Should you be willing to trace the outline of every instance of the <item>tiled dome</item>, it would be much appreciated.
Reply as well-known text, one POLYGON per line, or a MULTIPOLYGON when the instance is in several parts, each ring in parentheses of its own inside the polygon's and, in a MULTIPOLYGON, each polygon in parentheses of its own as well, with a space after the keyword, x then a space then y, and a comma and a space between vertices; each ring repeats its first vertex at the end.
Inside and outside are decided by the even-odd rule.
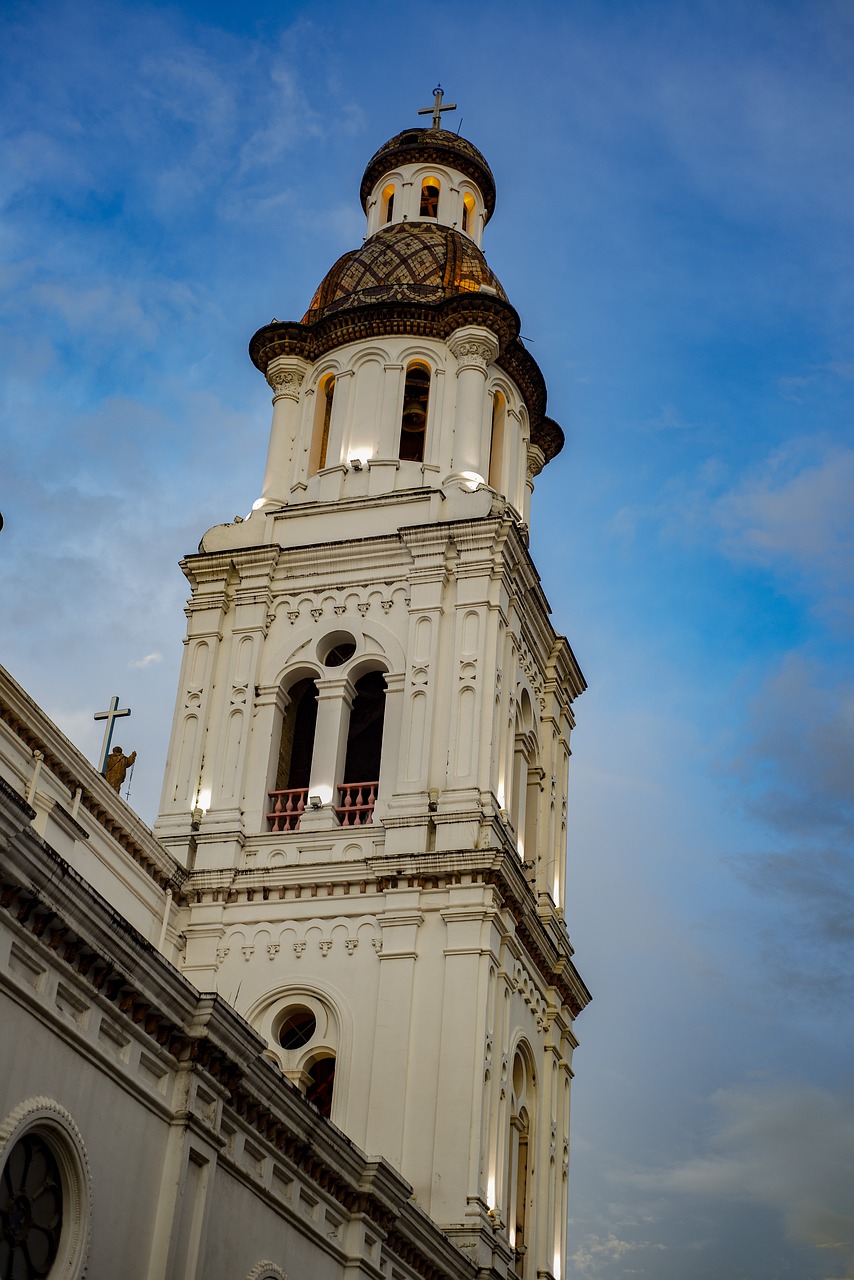
POLYGON ((448 130, 428 128, 412 128, 403 131, 384 144, 369 161, 361 184, 360 195, 363 208, 367 211, 367 201, 374 186, 378 179, 398 166, 409 163, 441 164, 456 170, 474 181, 483 195, 487 221, 494 211, 496 192, 494 178, 486 160, 476 147, 466 139, 448 130))
POLYGON ((332 267, 318 288, 302 323, 308 324, 339 310, 390 302, 440 302, 455 295, 483 291, 508 301, 500 283, 488 266, 482 253, 468 236, 440 225, 414 222, 389 225, 370 238, 361 248, 344 254, 332 267))

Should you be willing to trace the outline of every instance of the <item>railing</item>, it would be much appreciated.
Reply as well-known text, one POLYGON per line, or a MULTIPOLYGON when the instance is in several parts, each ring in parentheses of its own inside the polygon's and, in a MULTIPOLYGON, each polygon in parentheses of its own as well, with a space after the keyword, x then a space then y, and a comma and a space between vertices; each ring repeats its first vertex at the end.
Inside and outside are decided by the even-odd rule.
POLYGON ((342 827, 353 827, 371 824, 378 785, 378 781, 354 783, 339 786, 339 806, 335 809, 342 827))
POLYGON ((295 789, 276 791, 268 793, 269 799, 273 802, 272 811, 266 814, 270 831, 275 833, 297 831, 301 816, 305 808, 308 794, 308 788, 295 789))

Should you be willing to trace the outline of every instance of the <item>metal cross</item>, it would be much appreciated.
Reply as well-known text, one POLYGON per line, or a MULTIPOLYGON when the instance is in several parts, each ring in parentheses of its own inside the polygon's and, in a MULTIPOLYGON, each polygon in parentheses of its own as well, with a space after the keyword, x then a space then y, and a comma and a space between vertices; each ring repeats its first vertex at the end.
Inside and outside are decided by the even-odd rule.
POLYGON ((443 91, 440 84, 434 90, 435 99, 433 107, 418 109, 418 114, 432 114, 433 118, 431 127, 438 130, 442 127, 439 113, 458 109, 456 104, 450 104, 442 105, 443 91))
POLYGON ((94 714, 94 719, 107 721, 98 769, 100 773, 104 774, 109 752, 116 719, 132 715, 130 709, 119 709, 119 698, 117 694, 112 699, 107 711, 94 714))

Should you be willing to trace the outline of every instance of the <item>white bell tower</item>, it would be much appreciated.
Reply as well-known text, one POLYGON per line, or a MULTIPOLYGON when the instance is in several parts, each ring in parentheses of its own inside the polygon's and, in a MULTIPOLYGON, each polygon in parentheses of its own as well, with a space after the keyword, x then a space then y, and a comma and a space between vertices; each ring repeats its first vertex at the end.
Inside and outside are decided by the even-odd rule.
POLYGON ((248 519, 212 528, 182 565, 191 585, 186 644, 157 834, 189 867, 180 925, 186 937, 185 972, 198 988, 220 992, 269 1042, 268 1054, 332 1121, 368 1153, 384 1156, 410 1181, 420 1205, 488 1274, 533 1280, 564 1277, 573 1021, 590 997, 574 966, 563 914, 571 703, 586 685, 567 641, 556 632, 526 543, 533 478, 562 449, 563 433, 545 414, 546 390, 540 370, 519 340, 519 319, 479 248, 496 199, 493 174, 473 144, 440 127, 438 96, 433 127, 406 129, 371 158, 360 189, 368 239, 332 266, 300 322, 273 322, 253 336, 249 354, 273 390, 273 423, 262 493, 248 519))

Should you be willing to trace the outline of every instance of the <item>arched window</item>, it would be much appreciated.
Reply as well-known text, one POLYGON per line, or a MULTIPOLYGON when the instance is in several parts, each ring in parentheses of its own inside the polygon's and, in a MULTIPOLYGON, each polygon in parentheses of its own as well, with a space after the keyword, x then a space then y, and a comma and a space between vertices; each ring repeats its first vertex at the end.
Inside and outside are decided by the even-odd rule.
POLYGON ((335 375, 329 375, 318 384, 317 391, 310 463, 310 473, 313 474, 325 467, 327 463, 328 444, 335 385, 335 375))
POLYGON ((515 1272, 521 1278, 528 1274, 525 1264, 528 1247, 526 1227, 530 1194, 531 1117, 534 1113, 535 1092, 533 1075, 521 1050, 517 1050, 514 1059, 511 1081, 510 1135, 508 1150, 508 1228, 509 1242, 515 1253, 515 1272))
POLYGON ((433 176, 428 176, 423 180, 421 188, 420 217, 437 218, 440 193, 440 184, 439 179, 433 176))
POLYGON ((430 386, 430 372, 426 366, 416 363, 409 366, 406 372, 399 452, 399 459, 424 462, 427 418, 430 386))
POLYGON ((361 677, 355 685, 356 692, 350 716, 343 780, 339 788, 339 805, 336 811, 343 826, 370 825, 379 782, 385 707, 385 679, 380 671, 372 671, 361 677))
POLYGON ((273 1055, 274 1060, 279 1060, 285 1074, 301 1088, 310 1102, 327 1118, 331 1116, 338 1036, 335 1017, 322 1001, 307 993, 296 997, 295 1002, 288 1005, 273 1018, 270 1031, 281 1052, 273 1055))
POLYGON ((463 232, 472 235, 474 231, 475 219, 475 201, 473 196, 468 192, 463 195, 463 203, 461 227, 463 232))
POLYGON ((380 221, 380 225, 385 225, 391 223, 393 219, 395 192, 394 184, 390 183, 384 187, 381 196, 380 221))
POLYGON ((500 491, 502 486, 502 477, 504 446, 504 437, 506 417, 506 402, 502 393, 495 391, 493 398, 491 439, 488 477, 488 484, 492 488, 500 491))
POLYGON ((317 688, 314 680, 306 678, 297 682, 289 691, 289 701, 283 719, 274 791, 268 793, 271 804, 267 814, 269 830, 276 833, 296 830, 307 800, 317 715, 317 688))
POLYGON ((335 1071, 335 1057, 325 1056, 317 1059, 308 1066, 309 1081, 306 1087, 306 1097, 320 1112, 327 1119, 331 1117, 332 1102, 335 1071))

